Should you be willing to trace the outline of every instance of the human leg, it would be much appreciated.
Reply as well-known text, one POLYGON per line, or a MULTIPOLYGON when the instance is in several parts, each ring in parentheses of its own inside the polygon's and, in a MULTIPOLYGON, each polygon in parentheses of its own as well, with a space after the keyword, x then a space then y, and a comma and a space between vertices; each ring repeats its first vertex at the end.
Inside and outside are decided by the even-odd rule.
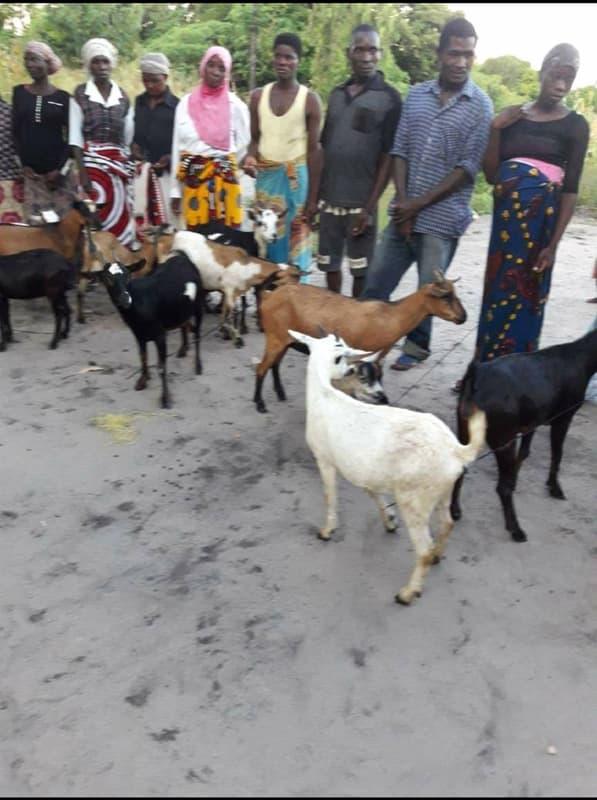
POLYGON ((402 277, 415 259, 415 253, 414 240, 420 234, 416 234, 408 240, 398 233, 398 229, 394 223, 390 222, 384 231, 375 251, 375 255, 372 262, 367 271, 365 286, 360 299, 374 299, 389 300, 390 296, 399 283, 402 277))

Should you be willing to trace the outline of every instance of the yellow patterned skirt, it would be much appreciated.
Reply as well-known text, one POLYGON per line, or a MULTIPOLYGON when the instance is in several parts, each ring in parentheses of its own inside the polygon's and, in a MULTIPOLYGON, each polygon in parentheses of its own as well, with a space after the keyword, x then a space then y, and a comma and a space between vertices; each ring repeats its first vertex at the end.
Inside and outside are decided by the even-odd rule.
POLYGON ((241 193, 236 158, 231 154, 224 157, 195 156, 183 151, 181 155, 176 177, 183 185, 182 212, 188 228, 200 225, 205 225, 213 221, 219 221, 232 228, 239 228, 242 221, 241 193))

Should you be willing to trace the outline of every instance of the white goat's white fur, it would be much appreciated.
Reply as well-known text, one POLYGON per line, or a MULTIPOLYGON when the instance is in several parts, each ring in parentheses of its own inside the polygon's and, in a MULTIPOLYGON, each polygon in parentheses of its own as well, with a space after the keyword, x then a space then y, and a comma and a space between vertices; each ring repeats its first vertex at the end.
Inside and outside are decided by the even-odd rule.
MULTIPOLYGON (((376 502, 387 530, 394 530, 393 522, 385 513, 381 496, 385 492, 394 496, 416 551, 415 567, 406 586, 395 596, 398 602, 409 604, 414 596, 421 593, 424 577, 430 565, 440 558, 453 525, 450 513, 450 502, 453 486, 465 466, 475 459, 484 442, 487 419, 482 411, 475 411, 470 420, 470 443, 462 446, 447 426, 434 415, 394 407, 370 405, 360 402, 333 388, 331 381, 343 366, 342 359, 336 364, 341 347, 334 336, 317 339, 289 330, 291 336, 309 347, 310 353, 307 370, 306 405, 306 438, 318 464, 324 486, 327 510, 325 524, 320 533, 321 538, 328 539, 337 525, 336 474, 337 469, 350 482, 366 490, 376 502), (440 516, 441 529, 435 545, 429 531, 430 518, 437 506, 440 516)), ((347 354, 352 351, 344 344, 347 354)))

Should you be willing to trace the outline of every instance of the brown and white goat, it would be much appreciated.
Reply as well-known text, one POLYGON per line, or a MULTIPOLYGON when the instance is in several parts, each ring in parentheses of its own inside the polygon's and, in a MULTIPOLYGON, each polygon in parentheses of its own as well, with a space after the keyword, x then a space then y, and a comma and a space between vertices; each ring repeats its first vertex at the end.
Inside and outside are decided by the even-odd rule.
POLYGON ((231 335, 237 347, 243 346, 243 341, 239 332, 231 318, 237 299, 242 296, 252 287, 271 288, 276 285, 291 280, 299 280, 301 273, 297 267, 274 263, 250 256, 242 249, 217 243, 209 240, 201 234, 188 231, 180 231, 175 235, 172 247, 172 252, 182 252, 190 259, 200 273, 204 289, 208 291, 219 291, 223 294, 222 325, 231 335))
POLYGON ((256 369, 256 379, 254 399, 258 411, 263 412, 267 410, 262 398, 262 385, 267 371, 272 369, 275 392, 280 400, 287 399, 279 375, 279 365, 288 347, 293 346, 293 339, 287 331, 291 329, 317 338, 321 328, 337 333, 352 347, 379 354, 380 359, 384 357, 398 339, 410 332, 427 316, 433 315, 460 325, 466 320, 466 313, 454 290, 453 283, 437 271, 435 281, 424 286, 416 292, 398 301, 356 300, 321 288, 305 285, 282 286, 263 298, 261 313, 266 339, 263 357, 256 369))

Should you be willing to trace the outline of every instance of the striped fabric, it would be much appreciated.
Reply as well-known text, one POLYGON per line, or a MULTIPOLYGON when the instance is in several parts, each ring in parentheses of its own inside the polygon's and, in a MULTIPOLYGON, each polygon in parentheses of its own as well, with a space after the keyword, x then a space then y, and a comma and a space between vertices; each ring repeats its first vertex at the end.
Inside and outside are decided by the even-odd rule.
POLYGON ((403 108, 391 155, 399 156, 408 162, 408 176, 407 191, 409 199, 420 196, 441 182, 454 168, 461 167, 470 175, 471 181, 465 187, 421 211, 416 218, 414 231, 449 237, 458 237, 463 234, 472 218, 470 203, 476 175, 479 170, 488 141, 493 108, 490 98, 469 79, 460 92, 441 106, 439 81, 435 79, 412 87, 403 108))

